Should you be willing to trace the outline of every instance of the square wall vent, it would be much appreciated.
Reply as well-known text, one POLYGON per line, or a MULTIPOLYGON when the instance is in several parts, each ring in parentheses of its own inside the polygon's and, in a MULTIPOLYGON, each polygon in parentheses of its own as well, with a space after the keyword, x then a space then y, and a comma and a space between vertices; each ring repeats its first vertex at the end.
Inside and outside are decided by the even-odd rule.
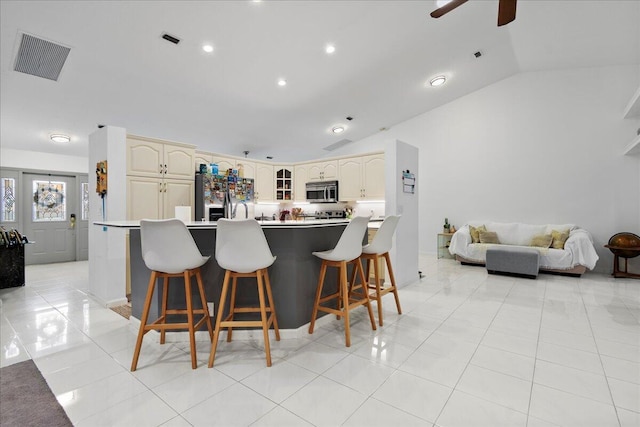
POLYGON ((51 80, 57 81, 70 51, 70 48, 45 40, 26 34, 22 34, 22 39, 17 54, 14 70, 20 72, 51 80))

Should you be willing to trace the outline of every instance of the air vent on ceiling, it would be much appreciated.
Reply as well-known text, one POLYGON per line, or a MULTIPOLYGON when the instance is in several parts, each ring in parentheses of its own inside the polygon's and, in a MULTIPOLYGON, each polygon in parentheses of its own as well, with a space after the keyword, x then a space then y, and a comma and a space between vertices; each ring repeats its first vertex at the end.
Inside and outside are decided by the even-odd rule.
POLYGON ((347 139, 343 139, 322 149, 328 151, 332 151, 336 149, 340 148, 347 144, 352 142, 352 140, 347 139))
POLYGON ((57 81, 70 51, 70 48, 26 34, 22 34, 22 38, 16 59, 14 70, 20 72, 52 80, 57 81))
POLYGON ((163 39, 168 41, 172 43, 177 45, 181 40, 178 38, 167 33, 163 33, 162 36, 163 39))

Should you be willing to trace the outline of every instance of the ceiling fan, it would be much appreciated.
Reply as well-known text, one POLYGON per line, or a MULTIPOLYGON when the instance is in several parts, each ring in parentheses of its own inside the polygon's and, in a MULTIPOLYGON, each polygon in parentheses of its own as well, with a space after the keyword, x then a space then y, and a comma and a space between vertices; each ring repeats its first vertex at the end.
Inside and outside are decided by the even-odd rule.
MULTIPOLYGON (((517 0, 499 0, 498 21, 497 26, 503 26, 515 20, 516 12, 516 4, 517 0)), ((434 18, 438 18, 468 1, 469 0, 453 0, 443 6, 431 12, 430 16, 434 18)))

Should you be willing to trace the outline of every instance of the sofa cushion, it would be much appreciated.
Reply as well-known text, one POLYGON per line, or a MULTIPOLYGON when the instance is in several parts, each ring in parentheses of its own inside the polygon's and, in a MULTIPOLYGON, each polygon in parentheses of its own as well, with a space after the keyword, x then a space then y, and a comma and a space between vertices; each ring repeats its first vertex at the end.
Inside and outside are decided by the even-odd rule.
POLYGON ((478 227, 469 226, 470 236, 471 234, 472 243, 480 243, 479 234, 482 231, 486 231, 486 229, 485 225, 482 225, 478 227))
POLYGON ((553 236, 550 234, 541 234, 543 235, 538 235, 533 237, 530 243, 530 246, 536 247, 549 248, 551 245, 553 240, 553 236))
POLYGON ((557 249, 564 249, 564 247, 565 243, 569 236, 569 231, 569 229, 560 231, 556 230, 552 230, 551 235, 553 239, 551 245, 552 248, 557 249))
POLYGON ((501 243, 498 238, 498 236, 496 232, 486 231, 482 231, 479 233, 479 237, 480 243, 487 244, 499 244, 501 243))

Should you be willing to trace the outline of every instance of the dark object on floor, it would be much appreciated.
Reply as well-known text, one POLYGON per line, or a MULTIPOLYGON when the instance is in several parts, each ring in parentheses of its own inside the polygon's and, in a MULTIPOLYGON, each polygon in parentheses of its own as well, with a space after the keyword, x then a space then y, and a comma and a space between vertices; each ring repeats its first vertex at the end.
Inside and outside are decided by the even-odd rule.
POLYGON ((123 317, 128 320, 130 320, 129 319, 131 315, 131 309, 132 311, 131 303, 129 303, 122 305, 118 306, 110 307, 110 309, 123 317))
POLYGON ((538 274, 540 264, 539 257, 539 253, 536 249, 519 247, 506 245, 490 246, 486 252, 486 265, 487 271, 491 274, 501 273, 504 274, 512 274, 535 279, 538 274))
POLYGON ((0 369, 0 424, 4 427, 46 426, 50 427, 67 426, 73 426, 64 410, 60 405, 36 366, 32 360, 26 360, 0 369))
POLYGON ((612 275, 617 278, 621 277, 626 278, 640 278, 640 274, 628 273, 628 259, 636 257, 640 255, 640 237, 634 233, 625 232, 616 234, 610 238, 608 244, 604 246, 610 249, 614 256, 614 269, 612 275), (619 269, 619 258, 623 258, 625 262, 624 272, 619 269))

